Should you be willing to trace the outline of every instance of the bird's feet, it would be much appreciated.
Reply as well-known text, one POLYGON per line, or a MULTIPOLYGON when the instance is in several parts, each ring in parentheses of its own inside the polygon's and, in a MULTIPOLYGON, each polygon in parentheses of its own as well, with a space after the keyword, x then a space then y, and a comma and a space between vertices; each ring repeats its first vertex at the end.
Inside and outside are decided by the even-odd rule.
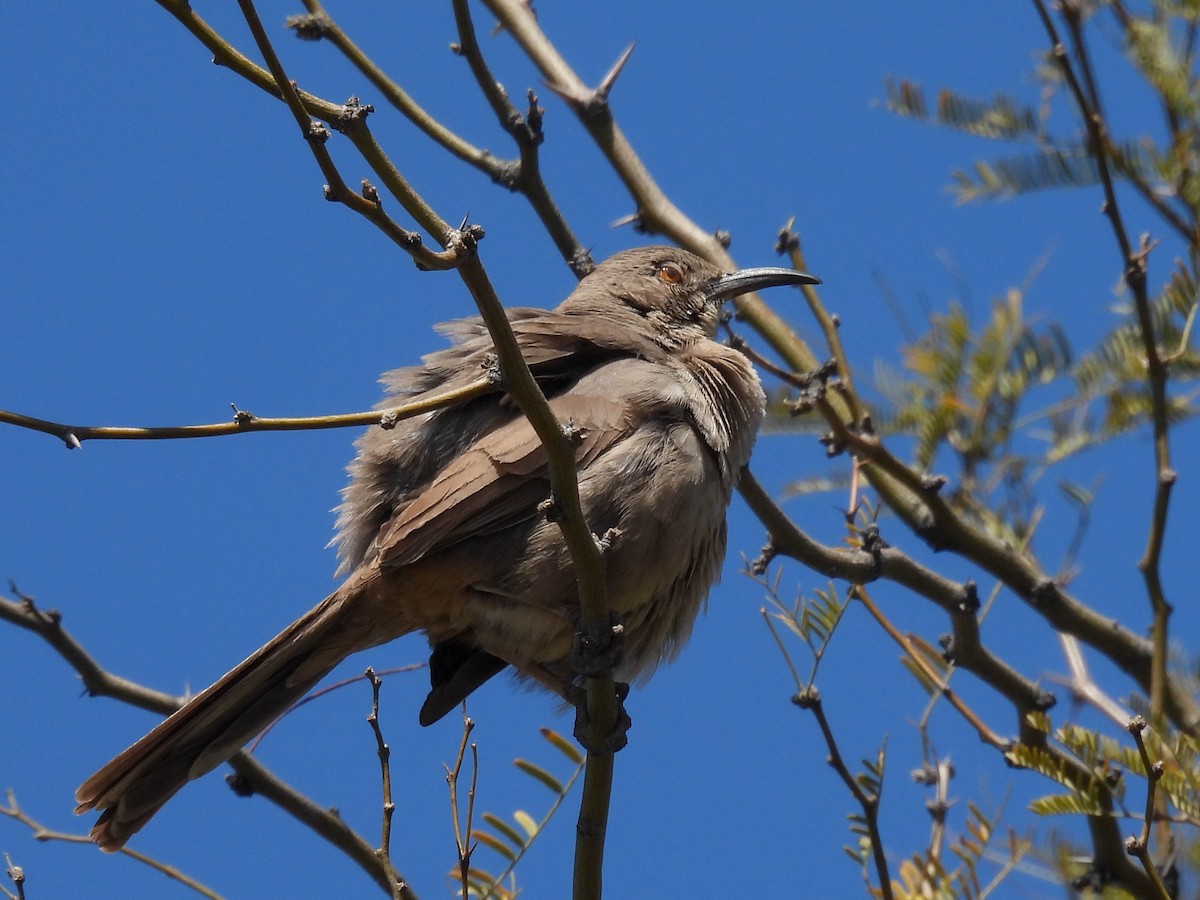
POLYGON ((624 627, 618 615, 610 610, 609 617, 609 627, 595 634, 590 634, 580 631, 575 632, 572 643, 571 659, 574 670, 584 678, 599 677, 609 674, 620 664, 623 658, 624 642, 624 627))
POLYGON ((589 715, 586 689, 577 686, 572 689, 570 699, 576 710, 576 718, 573 732, 576 739, 589 753, 612 754, 624 748, 628 742, 627 732, 631 725, 631 719, 624 706, 624 700, 628 696, 630 688, 627 683, 615 682, 616 715, 611 728, 604 734, 596 736, 594 724, 589 715))

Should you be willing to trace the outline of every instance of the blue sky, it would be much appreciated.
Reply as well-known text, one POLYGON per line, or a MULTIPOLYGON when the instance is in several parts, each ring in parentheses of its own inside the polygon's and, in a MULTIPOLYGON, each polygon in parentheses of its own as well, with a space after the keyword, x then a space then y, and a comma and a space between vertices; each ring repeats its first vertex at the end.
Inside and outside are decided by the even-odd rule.
MULTIPOLYGON (((454 274, 420 273, 370 225, 321 198, 321 177, 283 106, 210 62, 207 52, 155 3, 7 3, 0 77, 11 89, 0 278, 0 407, 77 423, 162 425, 226 420, 231 402, 264 416, 365 410, 378 398, 376 376, 442 345, 431 324, 472 312, 471 300, 454 274)), ((952 169, 999 148, 902 120, 883 109, 884 80, 892 75, 985 97, 1008 89, 1035 103, 1034 52, 1046 43, 1031 5, 936 3, 539 3, 540 23, 583 78, 595 82, 631 40, 638 46, 611 99, 621 126, 674 202, 706 228, 729 230, 741 265, 773 264, 774 233, 792 215, 861 374, 904 339, 878 285, 884 279, 913 322, 957 299, 982 318, 994 296, 1030 280, 1026 307, 1063 324, 1081 347, 1109 326, 1119 263, 1095 191, 1036 196, 998 205, 956 207, 944 189, 952 169)), ((68 454, 50 437, 4 428, 0 575, 64 614, 64 625, 111 671, 167 691, 199 690, 330 590, 335 558, 325 547, 354 432, 330 431, 189 442, 93 443, 68 454)), ((764 533, 735 498, 726 573, 682 658, 630 698, 631 746, 618 756, 605 881, 611 897, 855 895, 860 874, 841 852, 852 802, 829 769, 815 723, 788 704, 790 677, 758 615, 764 592, 738 572, 740 554, 756 556, 764 533)), ((329 45, 296 43, 278 27, 295 6, 261 4, 291 77, 332 101, 358 94, 381 109, 370 123, 403 172, 448 221, 468 214, 488 231, 480 251, 502 299, 513 305, 554 305, 574 283, 523 201, 452 161, 393 113, 329 45)), ((76 784, 153 723, 150 714, 84 696, 65 663, 32 636, 0 627, 6 733, 0 744, 0 783, 49 828, 87 830, 70 812, 76 784)), ((216 774, 184 789, 133 844, 232 896, 367 896, 366 877, 265 802, 235 800, 216 774)), ((909 783, 924 695, 897 663, 895 647, 855 609, 818 682, 848 760, 869 756, 889 737, 884 835, 899 856, 921 849, 928 826, 923 793, 909 783)), ((454 855, 442 767, 456 752, 460 729, 452 717, 427 730, 415 723, 427 676, 422 672, 387 680, 381 713, 397 779, 396 864, 424 897, 445 896, 454 855)), ((342 4, 329 10, 368 52, 447 125, 504 156, 511 150, 448 44, 455 38, 449 5, 342 4)), ((367 688, 362 684, 313 703, 278 726, 259 751, 266 764, 374 840, 380 803, 367 688)), ((1136 437, 1075 463, 1062 475, 1086 484, 1105 475, 1095 520, 1086 548, 1077 593, 1136 628, 1148 619, 1134 564, 1144 541, 1152 453, 1136 437)), ((534 85, 547 109, 543 174, 581 238, 600 257, 647 239, 609 225, 632 208, 580 126, 503 35, 484 42, 494 70, 515 97, 534 85)), ((480 755, 479 809, 540 815, 550 796, 510 767, 518 755, 564 770, 536 729, 572 727, 551 701, 498 679, 471 698, 480 755)), ((136 863, 73 846, 35 844, 18 824, 0 821, 0 846, 29 872, 31 896, 192 896, 136 863)), ((1012 774, 944 709, 934 732, 959 769, 952 795, 1013 813, 1052 785, 1012 774)), ((984 635, 1032 678, 1064 669, 1055 641, 1006 595, 984 635)), ((574 828, 573 799, 519 871, 527 897, 566 896, 574 828)), ((756 448, 755 470, 771 488, 830 468, 812 438, 766 436, 756 448)), ((874 593, 901 626, 934 640, 947 623, 922 601, 882 585, 874 593)), ((1197 506, 1192 425, 1179 429, 1175 526, 1185 532, 1197 506)), ((1042 484, 1051 507, 1036 546, 1053 571, 1075 519, 1054 497, 1055 474, 1042 484)), ((839 498, 821 497, 788 504, 802 525, 830 543, 840 539, 839 498)), ((426 646, 417 636, 352 658, 339 675, 424 660, 426 646)), ((252 43, 232 4, 196 4, 196 9, 251 56, 252 43)), ((1013 732, 1012 713, 964 674, 957 681, 999 732, 1013 732)), ((1105 88, 1115 118, 1139 128, 1138 95, 1105 88)), ((999 896, 1059 897, 1055 886, 1018 875, 999 896)), ((781 580, 785 594, 824 586, 823 579, 790 566, 781 580)), ((350 184, 367 173, 340 140, 330 144, 350 184)), ((1182 610, 1175 635, 1195 646, 1196 614, 1182 610)), ((885 537, 917 553, 916 540, 885 519, 885 537)), ((811 340, 815 331, 798 305, 787 316, 811 340)), ((1158 226, 1131 203, 1132 232, 1158 226)), ((956 578, 972 574, 959 561, 935 561, 956 578)), ((1177 247, 1156 255, 1155 285, 1177 247)), ((1168 544, 1167 565, 1181 561, 1178 542, 1168 544)), ((1104 51, 1109 75, 1125 71, 1104 51)), ((477 9, 481 37, 492 20, 477 9)))

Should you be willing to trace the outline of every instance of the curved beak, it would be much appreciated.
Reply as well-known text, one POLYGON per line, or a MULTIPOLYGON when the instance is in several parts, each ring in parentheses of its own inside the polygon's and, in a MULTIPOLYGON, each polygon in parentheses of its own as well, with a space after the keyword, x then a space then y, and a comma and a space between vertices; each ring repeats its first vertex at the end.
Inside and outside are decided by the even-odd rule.
POLYGON ((708 282, 703 289, 706 296, 711 301, 720 302, 737 296, 769 287, 789 285, 820 284, 820 279, 800 271, 778 267, 757 267, 742 269, 719 276, 708 282))

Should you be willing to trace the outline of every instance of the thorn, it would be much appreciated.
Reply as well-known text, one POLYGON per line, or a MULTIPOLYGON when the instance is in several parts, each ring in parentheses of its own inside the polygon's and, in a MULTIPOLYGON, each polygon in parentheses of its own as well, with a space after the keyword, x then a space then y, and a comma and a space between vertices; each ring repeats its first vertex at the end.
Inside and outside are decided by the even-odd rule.
POLYGON ((547 88, 577 110, 585 118, 591 120, 599 119, 608 115, 608 97, 616 81, 632 53, 635 45, 631 43, 602 79, 597 87, 590 91, 580 87, 575 87, 548 80, 542 81, 547 88))
POLYGON ((799 249, 799 237, 793 229, 795 219, 793 215, 788 220, 778 233, 774 251, 779 255, 783 255, 794 249, 799 249))
POLYGON ((621 55, 601 81, 595 92, 595 96, 600 100, 606 102, 609 94, 635 48, 635 43, 631 43, 621 55))
POLYGON ((648 234, 652 231, 647 224, 645 218, 643 211, 640 209, 633 213, 613 221, 610 226, 614 228, 623 227, 627 225, 632 225, 634 231, 640 234, 648 234))

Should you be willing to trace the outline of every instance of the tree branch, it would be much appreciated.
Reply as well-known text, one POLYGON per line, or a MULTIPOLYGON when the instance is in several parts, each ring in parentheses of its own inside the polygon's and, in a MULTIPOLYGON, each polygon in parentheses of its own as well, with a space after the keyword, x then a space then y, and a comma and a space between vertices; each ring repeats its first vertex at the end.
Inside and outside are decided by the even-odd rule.
POLYGON ((63 440, 69 449, 79 448, 85 440, 148 440, 205 438, 264 431, 314 430, 375 425, 386 429, 394 427, 397 422, 441 408, 465 402, 500 389, 498 378, 485 377, 459 389, 444 391, 391 409, 310 417, 259 417, 234 406, 235 416, 230 422, 196 425, 156 427, 105 426, 71 425, 0 410, 0 422, 55 436, 63 440))
MULTIPOLYGON (((13 589, 20 599, 16 602, 0 597, 0 618, 37 635, 53 649, 80 675, 89 696, 104 696, 166 716, 179 708, 186 699, 151 689, 113 674, 102 667, 61 625, 61 614, 55 610, 40 610, 32 598, 13 589)), ((371 846, 359 836, 333 811, 321 807, 281 780, 245 751, 241 751, 228 761, 236 774, 226 779, 239 795, 259 794, 305 825, 360 866, 372 879, 390 894, 392 883, 371 846)), ((400 895, 406 900, 417 900, 406 887, 400 895)))

